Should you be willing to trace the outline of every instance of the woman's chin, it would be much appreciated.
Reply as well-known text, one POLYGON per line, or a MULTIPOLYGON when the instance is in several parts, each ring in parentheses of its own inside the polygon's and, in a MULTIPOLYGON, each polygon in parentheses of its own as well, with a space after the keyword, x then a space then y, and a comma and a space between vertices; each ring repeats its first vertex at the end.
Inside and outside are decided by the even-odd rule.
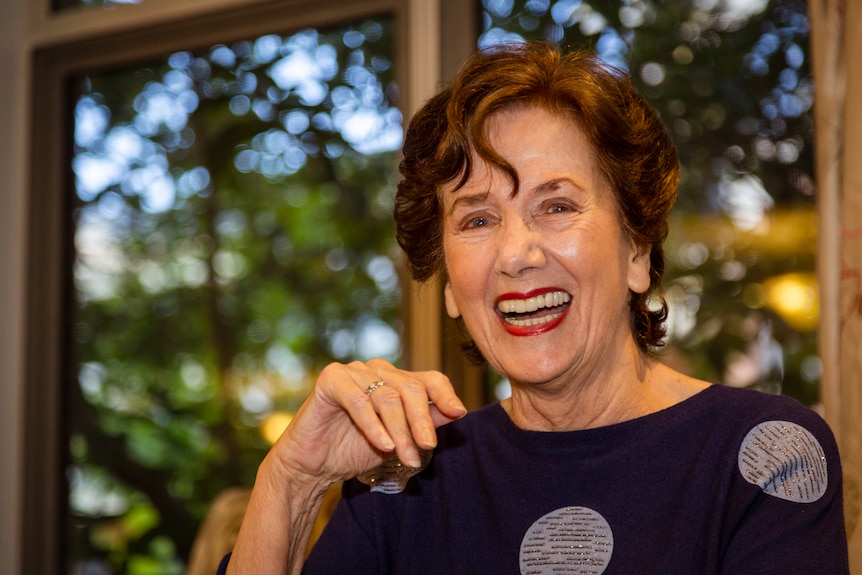
POLYGON ((561 381, 569 370, 565 367, 561 365, 553 365, 546 361, 508 361, 499 366, 494 366, 497 371, 509 380, 512 385, 524 388, 533 388, 556 381, 561 381))

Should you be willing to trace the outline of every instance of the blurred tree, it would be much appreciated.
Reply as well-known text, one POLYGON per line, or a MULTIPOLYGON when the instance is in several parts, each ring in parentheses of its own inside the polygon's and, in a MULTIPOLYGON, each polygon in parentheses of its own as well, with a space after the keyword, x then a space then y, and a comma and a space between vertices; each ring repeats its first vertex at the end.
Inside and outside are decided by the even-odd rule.
POLYGON ((371 20, 328 31, 305 30, 287 37, 271 35, 197 52, 176 52, 160 63, 80 78, 75 113, 75 246, 74 379, 68 383, 71 570, 139 574, 181 572, 198 524, 213 498, 228 486, 252 483, 256 468, 269 446, 262 433, 275 420, 277 433, 305 396, 318 371, 330 361, 381 356, 396 362, 400 355, 398 256, 390 219, 394 173, 403 130, 393 81, 391 21, 371 20))
POLYGON ((809 58, 807 5, 803 0, 756 0, 746 3, 723 0, 619 0, 611 2, 572 0, 484 0, 482 45, 525 39, 544 39, 568 49, 591 48, 611 64, 630 72, 637 87, 658 111, 678 145, 682 169, 680 192, 666 249, 670 265, 665 278, 665 295, 671 306, 669 345, 662 353, 666 360, 701 378, 788 394, 810 405, 817 402, 820 369, 816 343, 817 293, 814 279, 816 236, 813 166, 813 83, 809 58))

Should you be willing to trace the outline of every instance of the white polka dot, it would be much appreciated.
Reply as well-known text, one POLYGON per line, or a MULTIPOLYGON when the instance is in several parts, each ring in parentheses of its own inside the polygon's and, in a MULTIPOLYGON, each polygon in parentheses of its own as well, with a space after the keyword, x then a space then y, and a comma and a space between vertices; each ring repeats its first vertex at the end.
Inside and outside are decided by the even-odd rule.
POLYGON ((611 558, 613 547, 613 536, 610 526, 600 513, 585 507, 565 507, 546 514, 535 522, 527 531, 522 541, 519 555, 521 575, 599 575, 604 572, 611 558))
POLYGON ((756 426, 747 435, 743 441, 739 452, 738 461, 739 470, 745 480, 760 487, 767 494, 785 500, 802 503, 811 503, 822 497, 826 490, 828 483, 826 459, 820 443, 807 429, 793 422, 781 421, 767 421, 756 426))

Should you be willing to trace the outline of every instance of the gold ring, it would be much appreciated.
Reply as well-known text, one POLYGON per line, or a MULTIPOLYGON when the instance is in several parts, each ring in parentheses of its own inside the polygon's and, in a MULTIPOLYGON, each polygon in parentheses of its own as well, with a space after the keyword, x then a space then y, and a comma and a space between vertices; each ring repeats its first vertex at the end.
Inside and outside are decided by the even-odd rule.
POLYGON ((369 398, 374 391, 386 383, 382 380, 377 380, 373 382, 366 388, 365 393, 369 398))

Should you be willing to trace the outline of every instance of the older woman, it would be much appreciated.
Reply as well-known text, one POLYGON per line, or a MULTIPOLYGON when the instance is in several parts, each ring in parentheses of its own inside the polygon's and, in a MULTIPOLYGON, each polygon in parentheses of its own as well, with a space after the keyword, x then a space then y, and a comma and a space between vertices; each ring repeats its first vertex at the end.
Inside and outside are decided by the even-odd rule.
POLYGON ((682 375, 656 361, 651 352, 663 342, 666 309, 655 293, 665 267, 662 247, 679 177, 675 150, 661 123, 624 75, 585 53, 562 56, 551 47, 530 44, 485 50, 468 61, 455 83, 430 100, 412 121, 406 137, 395 215, 399 239, 416 279, 444 278, 447 313, 465 324, 473 352, 511 381, 511 398, 466 415, 447 378, 436 372, 410 373, 379 360, 327 367, 289 428, 263 462, 227 573, 299 573, 303 568, 305 546, 324 491, 331 483, 363 475, 394 452, 406 468, 423 466, 422 454, 435 449, 428 466, 403 486, 386 476, 346 482, 344 497, 304 567, 306 573, 577 574, 847 573, 839 458, 830 430, 818 416, 789 399, 709 384, 682 375))

